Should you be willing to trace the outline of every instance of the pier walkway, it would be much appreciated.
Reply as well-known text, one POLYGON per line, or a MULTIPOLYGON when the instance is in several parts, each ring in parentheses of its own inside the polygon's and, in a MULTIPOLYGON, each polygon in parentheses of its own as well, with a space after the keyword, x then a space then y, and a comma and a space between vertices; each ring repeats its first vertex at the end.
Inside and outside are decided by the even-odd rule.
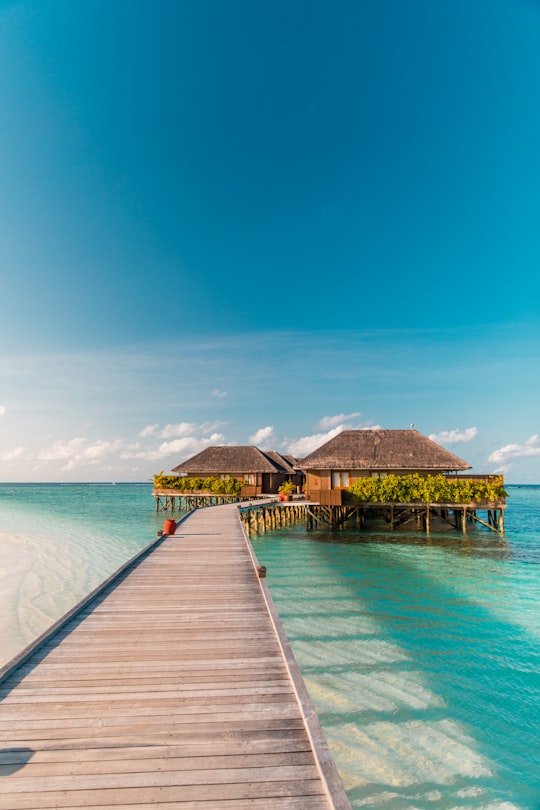
POLYGON ((196 511, 179 525, 175 536, 165 538, 107 586, 0 681, 0 810, 48 810, 54 808, 136 810, 344 810, 350 807, 264 582, 259 576, 235 506, 220 506, 196 511))

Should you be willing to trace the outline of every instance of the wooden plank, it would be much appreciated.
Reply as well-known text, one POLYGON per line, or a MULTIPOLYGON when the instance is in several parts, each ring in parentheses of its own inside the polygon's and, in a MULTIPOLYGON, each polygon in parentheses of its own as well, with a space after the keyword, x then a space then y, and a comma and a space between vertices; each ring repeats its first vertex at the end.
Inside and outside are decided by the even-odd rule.
MULTIPOLYGON (((31 790, 37 785, 41 789, 45 783, 38 780, 47 779, 46 786, 48 790, 55 787, 49 778, 54 776, 63 781, 76 776, 116 775, 175 772, 212 771, 226 770, 233 772, 237 769, 248 771, 255 768, 280 768, 304 765, 314 768, 311 751, 269 753, 265 752, 260 754, 247 753, 235 755, 193 756, 171 757, 173 756, 134 758, 127 752, 124 759, 111 760, 105 756, 98 760, 71 761, 69 764, 64 761, 40 763, 31 762, 26 766, 27 772, 21 779, 22 789, 31 790)), ((12 765, 0 765, 0 776, 9 775, 13 770, 12 765)), ((92 786, 99 787, 99 783, 95 779, 92 786)))
POLYGON ((199 752, 196 739, 188 754, 182 745, 137 745, 96 748, 88 748, 82 761, 78 749, 66 748, 45 749, 31 752, 27 749, 4 749, 0 751, 0 767, 24 764, 29 768, 46 763, 52 763, 71 768, 70 762, 81 767, 86 763, 103 760, 111 761, 122 760, 134 761, 141 759, 151 767, 153 759, 171 758, 175 759, 194 756, 201 757, 220 756, 226 761, 229 756, 245 754, 253 755, 262 754, 310 752, 310 748, 302 729, 285 731, 263 731, 258 735, 252 734, 249 739, 229 737, 227 754, 223 756, 223 745, 221 739, 215 739, 204 742, 205 752, 199 752))
MULTIPOLYGON (((293 782, 300 783, 306 780, 317 780, 318 773, 311 756, 311 763, 294 765, 286 764, 252 767, 233 767, 162 771, 154 769, 132 771, 102 772, 97 768, 85 773, 55 775, 49 772, 44 776, 28 776, 10 779, 9 790, 10 794, 26 793, 52 792, 70 790, 83 791, 116 788, 180 787, 222 785, 240 785, 245 783, 278 782, 293 782)), ((0 797, 3 793, 3 782, 0 782, 0 797)), ((318 792, 322 792, 320 786, 318 792)))
MULTIPOLYGON (((5 810, 43 810, 47 807, 56 808, 97 806, 117 809, 120 803, 132 808, 138 808, 140 804, 148 803, 151 807, 157 802, 170 803, 174 802, 181 803, 188 801, 198 802, 198 810, 202 809, 207 801, 221 802, 221 808, 228 802, 235 808, 231 801, 259 798, 273 799, 292 796, 303 797, 305 810, 311 806, 311 796, 322 796, 320 778, 301 780, 257 780, 230 784, 218 783, 202 784, 174 785, 161 785, 135 788, 127 786, 97 789, 74 789, 67 791, 45 791, 36 798, 36 793, 18 792, 2 793, 5 810)), ((273 803, 267 802, 267 808, 273 808, 273 803)))
POLYGON ((252 683, 260 681, 287 681, 288 677, 279 667, 231 669, 225 668, 208 670, 203 668, 184 671, 167 671, 157 670, 151 673, 137 672, 124 672, 122 682, 107 674, 100 675, 80 673, 75 679, 70 673, 58 672, 53 683, 48 677, 29 674, 20 681, 13 679, 6 681, 4 688, 0 689, 0 699, 12 694, 12 686, 18 686, 16 695, 37 694, 45 690, 47 694, 64 688, 68 694, 70 689, 86 692, 88 685, 93 682, 93 688, 98 692, 102 689, 114 691, 129 691, 138 685, 144 685, 147 690, 155 691, 167 685, 214 684, 252 683))
MULTIPOLYGON (((182 810, 306 810, 306 796, 286 796, 282 797, 262 798, 234 799, 224 799, 197 801, 184 801, 180 804, 158 801, 154 801, 150 804, 145 803, 136 805, 114 804, 114 810, 133 810, 134 806, 138 810, 170 810, 178 808, 182 810)), ((309 795, 309 810, 327 810, 328 804, 326 796, 309 795)), ((103 805, 85 804, 86 810, 103 810, 103 805)), ((43 805, 38 810, 55 810, 57 805, 47 807, 43 805)), ((64 810, 74 810, 74 805, 64 805, 64 810)))

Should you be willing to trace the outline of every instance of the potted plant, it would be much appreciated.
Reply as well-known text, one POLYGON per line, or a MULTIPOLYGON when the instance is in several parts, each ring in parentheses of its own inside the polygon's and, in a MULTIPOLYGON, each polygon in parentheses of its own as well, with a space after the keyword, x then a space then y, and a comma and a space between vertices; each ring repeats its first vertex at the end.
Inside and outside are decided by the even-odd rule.
POLYGON ((291 480, 286 481, 278 487, 279 500, 288 501, 292 501, 292 495, 296 488, 296 487, 291 480))

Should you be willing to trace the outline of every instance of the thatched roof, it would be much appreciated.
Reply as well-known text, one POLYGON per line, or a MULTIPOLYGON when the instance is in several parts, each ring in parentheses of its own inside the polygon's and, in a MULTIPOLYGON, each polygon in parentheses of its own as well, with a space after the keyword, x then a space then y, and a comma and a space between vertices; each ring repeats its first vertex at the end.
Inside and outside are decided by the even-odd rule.
POLYGON ((195 475, 262 473, 284 473, 291 474, 295 472, 286 460, 279 453, 272 451, 262 451, 255 446, 211 446, 175 467, 171 472, 195 475))
POLYGON ((465 470, 471 467, 467 462, 451 453, 419 432, 412 430, 348 430, 340 433, 302 460, 301 465, 303 469, 372 470, 399 470, 446 471, 465 470))
POLYGON ((278 472, 283 472, 290 475, 296 474, 298 470, 296 463, 292 456, 284 456, 276 451, 266 450, 265 449, 264 454, 281 468, 278 472))
POLYGON ((286 460, 293 469, 297 472, 301 470, 301 459, 298 459, 291 455, 286 454, 280 456, 286 460))

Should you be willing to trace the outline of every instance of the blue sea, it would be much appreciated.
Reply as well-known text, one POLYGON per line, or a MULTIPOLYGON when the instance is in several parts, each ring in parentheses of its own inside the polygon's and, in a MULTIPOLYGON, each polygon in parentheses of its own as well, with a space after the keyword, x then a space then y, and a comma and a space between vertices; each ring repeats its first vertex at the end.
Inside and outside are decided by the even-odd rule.
MULTIPOLYGON (((511 487, 504 538, 478 527, 465 536, 450 530, 440 534, 327 532, 306 532, 303 527, 272 532, 253 540, 257 559, 268 568, 267 580, 353 807, 392 810, 539 810, 540 799, 540 487, 511 487)), ((127 559, 154 538, 165 516, 156 514, 150 485, 4 485, 0 485, 0 665, 8 660, 127 559)))

